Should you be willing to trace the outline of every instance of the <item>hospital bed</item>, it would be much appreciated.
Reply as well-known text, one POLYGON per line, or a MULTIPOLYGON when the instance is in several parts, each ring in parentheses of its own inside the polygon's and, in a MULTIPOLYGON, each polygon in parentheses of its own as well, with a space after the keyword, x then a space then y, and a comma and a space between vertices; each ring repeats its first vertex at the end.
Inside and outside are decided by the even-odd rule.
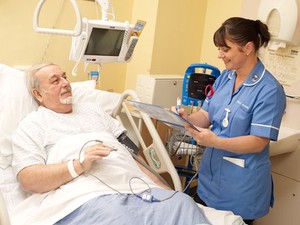
MULTIPOLYGON (((73 89, 74 102, 94 102, 102 106, 104 110, 122 122, 125 127, 129 130, 128 134, 141 149, 147 162, 152 169, 159 174, 168 173, 171 178, 171 186, 178 191, 182 191, 180 179, 164 145, 157 131, 151 118, 147 115, 141 112, 133 111, 126 103, 125 99, 129 99, 139 100, 134 90, 128 90, 121 94, 108 92, 95 89, 95 80, 88 80, 90 81, 76 82, 71 84, 73 89), (150 144, 146 144, 141 134, 142 129, 146 128, 152 140, 150 144)), ((9 225, 10 221, 9 216, 15 206, 27 197, 21 189, 13 173, 11 165, 11 157, 12 151, 10 138, 13 131, 21 119, 28 113, 37 108, 36 104, 27 91, 23 72, 8 66, 0 64, 0 124, 1 128, 0 135, 0 225, 9 225)), ((203 210, 205 214, 212 224, 219 225, 239 225, 244 224, 241 217, 235 215, 229 211, 223 211, 199 205, 203 210)))

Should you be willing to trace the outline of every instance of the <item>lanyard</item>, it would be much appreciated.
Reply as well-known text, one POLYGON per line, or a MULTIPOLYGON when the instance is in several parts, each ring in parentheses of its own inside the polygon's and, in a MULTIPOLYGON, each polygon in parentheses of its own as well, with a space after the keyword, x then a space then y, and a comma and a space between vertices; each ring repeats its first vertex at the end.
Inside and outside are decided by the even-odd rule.
POLYGON ((211 97, 213 96, 214 92, 213 88, 211 84, 207 84, 209 85, 206 85, 205 90, 205 96, 210 98, 211 97))

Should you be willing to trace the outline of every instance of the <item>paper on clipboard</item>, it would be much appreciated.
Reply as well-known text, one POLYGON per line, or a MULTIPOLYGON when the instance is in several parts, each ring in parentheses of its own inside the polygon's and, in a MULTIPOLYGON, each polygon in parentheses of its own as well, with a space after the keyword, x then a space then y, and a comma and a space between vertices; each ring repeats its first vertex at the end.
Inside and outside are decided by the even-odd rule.
POLYGON ((199 131, 195 126, 185 119, 179 115, 167 108, 163 108, 163 107, 157 105, 140 102, 131 100, 127 100, 125 101, 138 110, 147 114, 152 118, 156 119, 170 126, 177 128, 185 129, 184 124, 188 124, 194 129, 198 131, 199 131))

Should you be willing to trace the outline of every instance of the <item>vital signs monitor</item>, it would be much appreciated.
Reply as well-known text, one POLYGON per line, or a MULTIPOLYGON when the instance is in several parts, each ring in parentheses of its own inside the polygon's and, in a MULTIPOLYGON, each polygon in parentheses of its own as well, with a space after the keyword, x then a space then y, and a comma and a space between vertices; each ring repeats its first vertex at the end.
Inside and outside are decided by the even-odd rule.
POLYGON ((182 104, 192 106, 201 106, 206 97, 213 95, 213 91, 212 86, 217 77, 220 75, 219 69, 211 65, 207 64, 191 64, 187 69, 184 77, 182 89, 182 104))
POLYGON ((129 62, 132 56, 135 47, 138 40, 138 36, 134 34, 134 26, 129 24, 128 22, 121 22, 98 20, 91 20, 83 19, 83 26, 82 33, 76 37, 72 37, 72 45, 70 55, 70 60, 79 61, 83 61, 87 63, 91 63, 98 64, 116 62, 129 62))

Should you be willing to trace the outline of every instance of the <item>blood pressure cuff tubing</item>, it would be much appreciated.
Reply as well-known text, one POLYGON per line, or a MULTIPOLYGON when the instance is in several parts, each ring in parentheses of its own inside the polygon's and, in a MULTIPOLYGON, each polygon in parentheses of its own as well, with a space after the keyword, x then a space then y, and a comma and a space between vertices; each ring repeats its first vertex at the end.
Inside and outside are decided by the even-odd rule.
POLYGON ((139 149, 131 139, 124 133, 123 133, 117 138, 119 142, 123 145, 124 145, 125 148, 130 151, 136 155, 138 154, 139 150, 139 149))

